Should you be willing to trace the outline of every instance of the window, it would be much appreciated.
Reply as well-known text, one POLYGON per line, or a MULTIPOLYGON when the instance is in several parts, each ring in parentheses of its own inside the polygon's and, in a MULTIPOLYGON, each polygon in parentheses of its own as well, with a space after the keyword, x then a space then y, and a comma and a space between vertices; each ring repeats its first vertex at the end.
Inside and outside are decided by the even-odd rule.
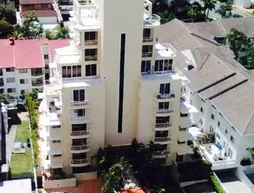
POLYGON ((183 141, 179 141, 179 140, 176 142, 180 145, 181 144, 185 144, 187 142, 183 141))
POLYGON ((200 110, 203 114, 203 108, 201 106, 200 110))
POLYGON ((85 115, 85 109, 75 109, 73 112, 75 117, 84 117, 85 115))
POLYGON ((81 77, 81 65, 76 65, 74 66, 62 66, 62 78, 70 78, 77 77, 81 77))
POLYGON ((7 83, 10 83, 15 82, 15 78, 14 77, 10 77, 6 79, 7 83))
POLYGON ((27 84, 28 83, 28 79, 20 79, 20 84, 27 84))
POLYGON ((160 94, 165 95, 170 93, 170 83, 164 83, 160 84, 160 94))
POLYGON ((181 113, 180 111, 180 117, 188 117, 188 114, 186 113, 181 113))
POLYGON ((168 71, 172 70, 172 59, 170 60, 156 60, 155 63, 154 71, 157 72, 168 71))
POLYGON ((0 76, 4 75, 3 74, 3 70, 1 68, 0 70, 0 76))
POLYGON ((221 123, 218 121, 217 125, 220 127, 221 123))
POLYGON ((14 88, 8 88, 7 91, 7 93, 12 93, 16 92, 16 89, 14 88))
POLYGON ((0 86, 4 86, 4 82, 3 78, 0 78, 0 86))
POLYGON ((4 89, 0 89, 0 94, 3 94, 4 93, 4 89))
POLYGON ((214 120, 214 114, 211 114, 211 119, 214 120))
POLYGON ((61 128, 61 125, 54 125, 56 126, 52 126, 52 130, 53 129, 61 128))
POLYGON ((48 8, 48 4, 41 4, 41 8, 48 8))
POLYGON ((219 140, 220 139, 220 135, 217 133, 216 132, 216 136, 219 140))
POLYGON ((228 132, 226 129, 225 131, 226 135, 228 132))
POLYGON ((20 94, 23 95, 25 94, 25 90, 20 90, 20 94))
POLYGON ((159 110, 163 110, 166 109, 164 110, 169 109, 169 102, 159 102, 158 107, 159 110))
POLYGON ((209 131, 212 133, 214 133, 214 130, 212 126, 211 125, 209 131))
POLYGON ((233 136, 230 136, 230 140, 234 143, 235 143, 235 138, 234 140, 233 136))
POLYGON ((85 49, 85 61, 96 61, 97 59, 97 49, 85 49))
POLYGON ((142 75, 144 73, 149 73, 151 70, 151 61, 149 60, 147 61, 142 61, 141 67, 141 71, 142 75))
POLYGON ((44 54, 44 59, 46 60, 50 59, 49 58, 48 54, 44 54))
POLYGON ((179 126, 179 131, 186 131, 187 129, 188 128, 184 127, 183 128, 179 126))
POLYGON ((84 89, 82 90, 74 90, 73 93, 73 101, 85 101, 85 90, 84 89))
POLYGON ((20 68, 19 73, 28 73, 28 69, 21 69, 20 68))
POLYGON ((14 72, 14 68, 6 68, 6 72, 14 72))
POLYGON ((97 65, 95 64, 89 64, 91 65, 86 65, 86 76, 96 76, 97 74, 97 65))
POLYGON ((151 45, 143 45, 142 48, 142 57, 152 57, 153 46, 151 45))
POLYGON ((56 154, 54 155, 52 156, 54 157, 61 157, 61 154, 56 154))
POLYGON ((145 28, 147 29, 143 29, 143 42, 149 42, 153 40, 152 36, 151 35, 151 29, 145 28))
POLYGON ((52 143, 61 143, 61 140, 52 140, 52 143))
POLYGON ((96 40, 97 39, 96 35, 97 36, 96 32, 85 32, 85 42, 91 42, 96 40))

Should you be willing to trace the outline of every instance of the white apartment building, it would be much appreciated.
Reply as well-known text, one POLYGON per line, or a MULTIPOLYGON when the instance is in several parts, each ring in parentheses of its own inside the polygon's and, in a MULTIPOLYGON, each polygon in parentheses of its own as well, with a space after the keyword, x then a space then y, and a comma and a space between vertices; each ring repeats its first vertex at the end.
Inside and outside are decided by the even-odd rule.
POLYGON ((15 40, 1 39, 0 44, 0 93, 10 94, 12 96, 17 98, 21 96, 26 92, 29 92, 35 89, 42 93, 44 85, 45 80, 49 80, 48 65, 51 59, 54 49, 67 45, 67 40, 30 40, 15 40))
MULTIPOLYGON (((229 30, 231 29, 230 25, 234 25, 239 24, 237 20, 233 24, 231 20, 224 20, 218 22, 190 24, 184 23, 178 20, 173 20, 160 28, 159 35, 159 42, 167 42, 177 50, 174 66, 175 70, 182 78, 182 100, 191 104, 200 112, 196 113, 191 113, 191 119, 194 127, 190 127, 190 132, 194 137, 198 134, 210 132, 215 133, 215 143, 212 145, 199 146, 204 157, 212 163, 212 169, 215 170, 238 168, 242 159, 247 158, 252 158, 247 149, 254 147, 254 128, 253 121, 254 103, 253 98, 254 94, 253 75, 235 60, 232 52, 227 48, 217 43, 212 37, 224 37, 222 28, 229 30)), ((248 26, 248 22, 254 22, 250 18, 244 21, 241 19, 238 21, 243 21, 238 28, 248 33, 251 30, 248 26)))
POLYGON ((104 147, 108 145, 116 146, 129 145, 134 138, 146 144, 152 140, 156 144, 160 144, 158 150, 154 153, 154 157, 170 165, 177 155, 182 155, 186 153, 187 149, 188 128, 191 124, 189 114, 191 106, 180 102, 181 90, 181 77, 174 72, 173 68, 175 56, 175 49, 168 44, 157 44, 157 31, 160 26, 160 17, 152 14, 152 4, 146 0, 127 1, 123 0, 108 0, 80 1, 74 0, 71 22, 71 38, 70 45, 56 50, 54 62, 50 63, 50 84, 45 86, 45 97, 41 104, 40 129, 42 141, 42 162, 45 170, 51 168, 55 172, 63 171, 67 176, 74 174, 80 177, 81 173, 88 178, 85 174, 91 171, 93 164, 89 158, 95 155, 99 147, 104 147))

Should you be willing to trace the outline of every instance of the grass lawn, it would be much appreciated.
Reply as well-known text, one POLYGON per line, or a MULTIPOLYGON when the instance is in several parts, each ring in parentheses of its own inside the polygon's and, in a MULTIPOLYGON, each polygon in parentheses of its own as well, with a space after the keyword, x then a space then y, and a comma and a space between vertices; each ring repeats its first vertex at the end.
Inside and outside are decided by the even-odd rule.
MULTIPOLYGON (((27 148, 26 154, 13 154, 11 160, 10 166, 11 170, 11 174, 12 178, 19 178, 32 177, 33 175, 33 170, 32 155, 31 148, 27 148)), ((26 142, 26 139, 29 138, 30 135, 28 127, 28 121, 22 121, 22 124, 17 127, 16 133, 15 142, 19 141, 20 142, 26 142)))

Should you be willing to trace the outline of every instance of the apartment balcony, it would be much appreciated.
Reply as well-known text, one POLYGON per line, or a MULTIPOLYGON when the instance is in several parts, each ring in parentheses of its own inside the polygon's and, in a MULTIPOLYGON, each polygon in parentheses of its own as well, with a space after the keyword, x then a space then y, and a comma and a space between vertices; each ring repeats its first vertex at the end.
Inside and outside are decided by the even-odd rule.
POLYGON ((159 151, 153 152, 153 158, 157 159, 161 159, 166 158, 170 156, 170 151, 168 150, 162 150, 164 151, 159 151))
POLYGON ((153 37, 143 37, 143 43, 152 43, 153 41, 153 37))
POLYGON ((90 160, 88 159, 72 159, 70 165, 72 167, 82 167, 90 165, 90 160))
POLYGON ((39 79, 32 80, 32 86, 35 87, 40 87, 44 85, 43 78, 39 78, 39 79))
POLYGON ((71 131, 70 137, 72 138, 70 139, 75 139, 86 138, 90 137, 90 135, 89 131, 85 130, 80 130, 82 131, 71 131))
POLYGON ((81 108, 84 107, 82 108, 89 107, 90 103, 90 101, 89 100, 85 100, 83 101, 70 101, 70 106, 72 107, 76 107, 81 108))
POLYGON ((175 98, 175 94, 169 93, 164 93, 166 94, 162 93, 157 93, 155 96, 157 102, 165 102, 173 100, 175 98))
POLYGON ((85 153, 90 151, 90 149, 89 145, 72 145, 71 148, 71 153, 85 153))
POLYGON ((171 108, 167 109, 157 109, 155 113, 157 117, 158 116, 168 116, 173 113, 173 109, 171 108))
POLYGON ((85 56, 85 61, 97 61, 97 55, 92 55, 94 56, 85 56))
POLYGON ((92 40, 85 40, 84 44, 86 45, 84 46, 94 46, 98 45, 98 40, 96 39, 92 40))
POLYGON ((41 76, 45 75, 44 74, 42 69, 31 69, 31 76, 37 76, 35 77, 41 76))
POLYGON ((212 170, 218 170, 235 168, 239 166, 239 163, 236 162, 236 157, 231 157, 233 158, 224 155, 227 155, 227 151, 226 147, 219 147, 215 144, 204 144, 198 146, 200 151, 201 155, 212 164, 212 170))
POLYGON ((166 131, 171 129, 172 125, 171 123, 155 123, 154 128, 155 131, 166 131))
POLYGON ((171 143, 171 138, 169 137, 156 137, 155 136, 154 141, 155 144, 159 144, 163 145, 171 143))
POLYGON ((73 116, 70 118, 70 122, 73 124, 78 124, 89 123, 90 120, 89 120, 88 116, 73 116))
POLYGON ((152 57, 153 53, 151 52, 142 52, 142 56, 143 58, 152 57))

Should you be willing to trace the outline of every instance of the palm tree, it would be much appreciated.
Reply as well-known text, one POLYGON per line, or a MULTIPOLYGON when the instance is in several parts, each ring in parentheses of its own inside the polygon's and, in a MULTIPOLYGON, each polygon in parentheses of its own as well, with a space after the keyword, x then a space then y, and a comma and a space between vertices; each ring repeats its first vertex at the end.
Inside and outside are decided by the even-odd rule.
POLYGON ((202 1, 204 6, 203 9, 204 13, 208 19, 209 13, 209 11, 213 10, 214 9, 215 9, 216 0, 200 0, 202 1))
POLYGON ((201 8, 200 4, 197 4, 193 3, 188 9, 188 13, 187 11, 188 17, 189 15, 192 19, 192 23, 194 21, 194 17, 195 18, 201 14, 201 8))
POLYGON ((69 33, 68 29, 62 26, 58 26, 57 29, 56 38, 59 39, 65 39, 69 38, 69 33))
POLYGON ((233 27, 230 31, 230 32, 226 37, 226 43, 232 50, 235 54, 238 61, 240 60, 239 56, 241 53, 246 51, 249 45, 249 40, 247 36, 243 33, 234 28, 233 27))
POLYGON ((129 179, 128 178, 131 173, 132 166, 131 165, 124 157, 120 158, 119 162, 111 166, 108 171, 105 172, 102 176, 102 178, 104 182, 104 184, 102 188, 102 192, 105 193, 114 193, 115 191, 119 192, 121 188, 122 188, 124 184, 123 184, 125 179, 129 179))

